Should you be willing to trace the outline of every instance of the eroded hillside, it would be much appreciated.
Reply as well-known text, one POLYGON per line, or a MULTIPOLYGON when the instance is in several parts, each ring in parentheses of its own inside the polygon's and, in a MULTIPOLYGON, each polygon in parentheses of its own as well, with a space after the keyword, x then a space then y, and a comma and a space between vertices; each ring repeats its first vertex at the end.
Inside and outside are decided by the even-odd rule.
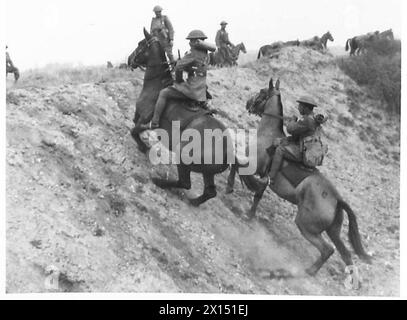
MULTIPOLYGON (((374 265, 366 265, 354 258, 363 279, 362 288, 355 292, 344 287, 344 265, 336 252, 315 277, 304 276, 302 270, 314 261, 318 253, 301 235, 294 224, 295 207, 267 191, 258 209, 259 219, 249 223, 240 217, 249 207, 252 194, 238 182, 232 195, 224 195, 227 172, 217 176, 218 196, 197 208, 190 206, 185 198, 200 194, 203 185, 200 175, 193 175, 193 188, 187 192, 161 190, 150 181, 150 175, 175 175, 174 167, 161 166, 153 167, 146 156, 139 152, 129 133, 135 108, 135 100, 141 89, 142 73, 96 69, 88 77, 50 81, 33 77, 7 89, 7 292, 46 292, 44 282, 52 265, 60 270, 59 291, 189 292, 278 294, 371 295, 399 295, 399 120, 387 117, 373 100, 335 65, 331 56, 300 48, 291 48, 281 52, 278 59, 256 61, 237 68, 210 70, 208 81, 220 119, 231 128, 255 128, 259 119, 245 111, 246 100, 253 93, 266 86, 270 77, 280 78, 283 104, 287 115, 296 113, 295 98, 305 93, 313 95, 321 106, 320 111, 330 116, 324 132, 330 151, 322 170, 332 181, 357 214, 363 242, 374 258, 374 265), (285 268, 297 276, 289 279, 269 279, 260 272, 262 268, 274 269, 285 268)), ((345 219, 342 238, 347 239, 347 219, 345 219)))

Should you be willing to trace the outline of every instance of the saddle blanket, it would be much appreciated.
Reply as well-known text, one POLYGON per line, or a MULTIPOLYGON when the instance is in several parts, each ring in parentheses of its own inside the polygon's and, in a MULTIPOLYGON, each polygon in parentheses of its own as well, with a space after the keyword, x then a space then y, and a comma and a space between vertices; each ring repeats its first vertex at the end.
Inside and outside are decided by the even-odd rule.
POLYGON ((318 172, 320 171, 316 168, 308 168, 304 167, 292 162, 287 161, 288 164, 281 169, 280 171, 294 187, 295 188, 306 178, 309 176, 320 173, 318 172))

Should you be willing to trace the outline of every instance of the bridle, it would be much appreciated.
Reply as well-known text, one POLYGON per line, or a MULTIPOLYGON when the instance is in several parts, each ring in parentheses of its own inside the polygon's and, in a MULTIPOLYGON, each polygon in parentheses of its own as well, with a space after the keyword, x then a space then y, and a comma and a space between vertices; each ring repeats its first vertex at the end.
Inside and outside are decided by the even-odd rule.
MULTIPOLYGON (((262 116, 265 115, 269 116, 283 120, 284 120, 284 117, 282 116, 277 115, 265 112, 264 113, 263 111, 262 116)), ((274 90, 273 91, 268 97, 267 101, 273 97, 274 96, 280 96, 280 93, 275 93, 274 90)))
MULTIPOLYGON (((138 52, 137 51, 134 57, 133 56, 133 61, 137 59, 140 55, 145 53, 145 51, 149 49, 152 44, 159 41, 156 37, 152 36, 149 40, 146 40, 145 44, 140 48, 138 52)), ((169 63, 165 59, 165 61, 159 63, 149 64, 148 63, 144 66, 147 67, 154 68, 159 67, 166 66, 165 71, 169 71, 170 72, 172 71, 169 63)), ((152 80, 157 78, 161 76, 162 74, 160 73, 156 75, 149 78, 144 78, 144 80, 152 80)))

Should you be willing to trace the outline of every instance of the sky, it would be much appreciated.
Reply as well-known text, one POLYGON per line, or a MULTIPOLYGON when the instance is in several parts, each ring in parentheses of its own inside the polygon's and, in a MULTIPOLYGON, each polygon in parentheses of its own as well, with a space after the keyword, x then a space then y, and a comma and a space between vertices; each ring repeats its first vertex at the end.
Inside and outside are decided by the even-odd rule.
POLYGON ((113 0, 6 0, 6 29, 5 39, 13 62, 22 70, 41 67, 52 63, 93 65, 104 64, 109 60, 115 63, 124 62, 143 37, 143 27, 149 28, 154 14, 152 10, 155 5, 163 6, 163 14, 168 15, 175 29, 174 54, 179 48, 182 54, 188 49, 188 41, 184 39, 192 29, 201 29, 208 37, 208 41, 213 42, 221 20, 226 20, 228 24, 227 28, 231 41, 236 44, 243 42, 248 50, 257 50, 261 46, 275 41, 302 40, 330 31, 335 40, 331 45, 344 47, 347 38, 372 31, 392 28, 396 37, 401 37, 401 0, 306 0, 248 0, 244 1, 216 0, 199 1, 189 0, 113 0))

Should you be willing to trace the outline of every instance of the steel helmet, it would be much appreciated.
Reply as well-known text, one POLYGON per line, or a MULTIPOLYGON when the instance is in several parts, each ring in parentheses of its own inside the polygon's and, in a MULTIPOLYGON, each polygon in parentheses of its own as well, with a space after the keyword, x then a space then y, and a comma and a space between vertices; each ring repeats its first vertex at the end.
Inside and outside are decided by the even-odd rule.
POLYGON ((161 6, 157 5, 153 8, 154 13, 155 12, 161 12, 163 10, 161 6))
POLYGON ((303 96, 301 97, 297 100, 295 101, 310 105, 314 107, 317 107, 317 104, 314 99, 308 96, 303 96))
POLYGON ((227 22, 223 20, 220 24, 221 25, 227 25, 228 23, 227 22))
POLYGON ((186 39, 190 40, 191 39, 207 39, 207 36, 200 30, 194 30, 190 32, 186 38, 186 39))

